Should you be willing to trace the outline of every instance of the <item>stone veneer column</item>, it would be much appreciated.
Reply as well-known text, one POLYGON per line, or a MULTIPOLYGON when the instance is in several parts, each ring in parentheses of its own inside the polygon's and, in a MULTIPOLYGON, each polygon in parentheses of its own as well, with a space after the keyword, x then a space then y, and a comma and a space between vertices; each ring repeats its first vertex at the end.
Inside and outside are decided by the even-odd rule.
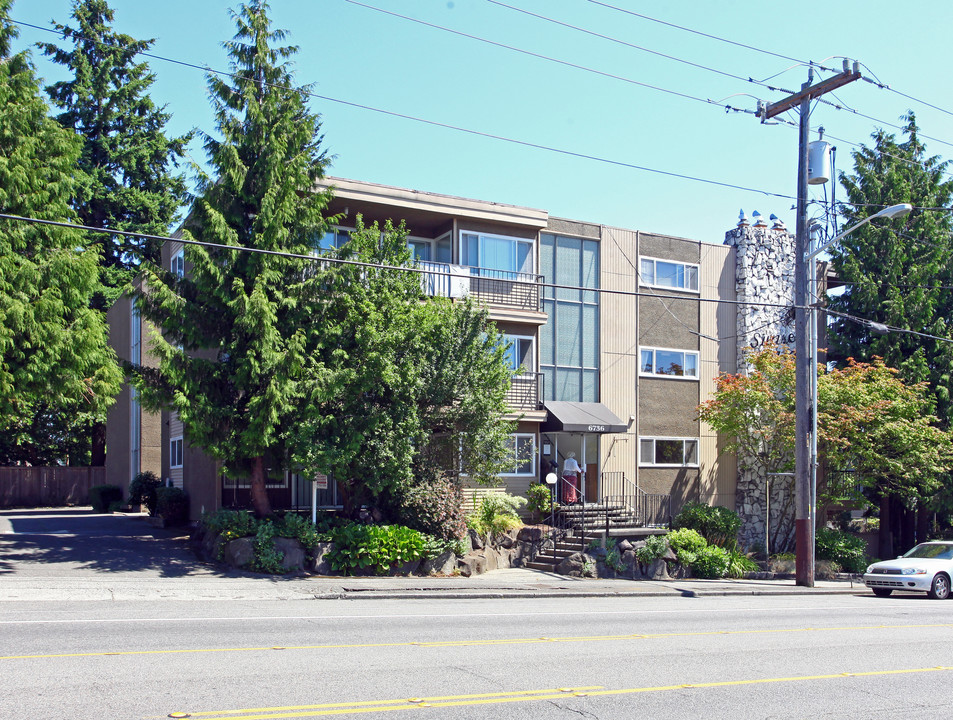
MULTIPOLYGON (((746 354, 772 341, 780 347, 787 346, 794 350, 794 256, 795 238, 779 220, 770 229, 760 217, 752 227, 743 214, 736 228, 726 233, 724 244, 736 248, 737 336, 738 373, 748 373, 746 354)), ((749 458, 739 456, 736 498, 736 509, 742 520, 740 541, 744 546, 765 545, 765 471, 749 458)), ((775 476, 771 481, 771 513, 772 535, 776 533, 778 521, 782 519, 775 513, 793 498, 793 478, 775 476)), ((784 549, 772 547, 772 552, 784 549)))

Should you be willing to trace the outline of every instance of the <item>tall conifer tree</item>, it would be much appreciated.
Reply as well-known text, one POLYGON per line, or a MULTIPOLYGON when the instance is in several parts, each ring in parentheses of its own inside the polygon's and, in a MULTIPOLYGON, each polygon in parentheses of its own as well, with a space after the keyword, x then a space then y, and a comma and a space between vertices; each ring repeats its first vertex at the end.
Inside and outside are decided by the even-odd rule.
MULTIPOLYGON (((80 181, 72 202, 81 223, 99 228, 133 231, 154 235, 166 235, 186 197, 185 177, 175 170, 189 136, 168 138, 165 129, 171 115, 155 106, 148 94, 155 79, 147 64, 136 59, 151 48, 154 40, 138 40, 113 30, 114 13, 105 0, 74 0, 72 16, 77 26, 53 24, 70 48, 48 43, 40 45, 47 57, 71 70, 71 78, 47 86, 47 92, 60 113, 56 116, 59 123, 85 139, 77 166, 80 181)), ((104 295, 99 302, 105 310, 122 290, 142 260, 159 261, 159 242, 122 236, 102 236, 96 241, 101 244, 104 295)))
MULTIPOLYGON (((144 286, 137 298, 144 316, 155 322, 165 336, 153 341, 160 362, 157 369, 138 368, 137 381, 143 402, 154 409, 169 407, 178 413, 189 441, 221 460, 227 473, 250 477, 253 506, 260 517, 271 513, 265 485, 268 469, 278 473, 288 462, 284 439, 306 386, 320 398, 320 371, 306 372, 307 359, 315 352, 309 306, 320 294, 321 280, 312 263, 278 256, 191 245, 186 248, 187 274, 180 278, 151 264, 144 266, 144 286)), ((238 33, 225 45, 234 75, 227 79, 208 77, 219 137, 204 136, 212 175, 203 178, 183 237, 229 246, 299 254, 312 253, 327 227, 323 214, 330 195, 315 191, 316 182, 323 177, 327 159, 321 147, 320 117, 310 111, 296 88, 288 60, 298 49, 274 44, 283 41, 285 32, 271 29, 266 1, 255 0, 232 13, 238 33)))
MULTIPOLYGON (((881 130, 873 134, 873 147, 862 147, 853 153, 854 169, 852 175, 840 174, 850 202, 841 209, 847 223, 853 224, 887 206, 910 202, 915 208, 912 214, 896 220, 875 220, 852 233, 831 251, 833 268, 845 285, 843 294, 830 297, 831 309, 878 324, 914 331, 881 333, 873 324, 834 316, 830 332, 832 359, 842 363, 849 357, 868 363, 880 356, 888 367, 897 368, 906 384, 927 383, 936 413, 944 430, 953 429, 953 289, 953 223, 948 209, 953 198, 953 182, 945 176, 950 164, 926 153, 913 113, 909 113, 902 141, 881 130)), ((912 544, 914 526, 912 513, 907 513, 908 498, 901 498, 895 487, 873 483, 870 492, 881 508, 881 556, 891 554, 894 535, 906 546, 912 544)), ((925 536, 927 513, 922 499, 918 531, 925 536)), ((951 495, 948 487, 932 499, 951 495)))
MULTIPOLYGON (((64 228, 0 220, 0 464, 18 463, 41 464, 82 461, 88 449, 89 425, 102 421, 122 378, 114 354, 108 345, 104 316, 89 305, 98 284, 98 251, 83 248, 85 237, 64 228)), ((11 0, 0 0, 0 145, 0 213, 65 222, 76 221, 69 203, 75 192, 73 174, 82 141, 50 118, 27 52, 11 54, 11 40, 17 36, 8 18, 11 0)))

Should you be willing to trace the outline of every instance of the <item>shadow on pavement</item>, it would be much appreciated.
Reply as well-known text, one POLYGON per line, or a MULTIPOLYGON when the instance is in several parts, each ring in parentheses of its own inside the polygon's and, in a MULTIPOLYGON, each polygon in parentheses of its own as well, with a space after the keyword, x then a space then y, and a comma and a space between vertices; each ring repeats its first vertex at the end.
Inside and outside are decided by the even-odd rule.
POLYGON ((146 573, 163 577, 180 577, 195 573, 208 574, 215 569, 200 562, 189 549, 187 528, 168 529, 150 527, 143 515, 98 514, 87 508, 49 508, 51 509, 0 510, 0 575, 79 575, 122 572, 146 573))

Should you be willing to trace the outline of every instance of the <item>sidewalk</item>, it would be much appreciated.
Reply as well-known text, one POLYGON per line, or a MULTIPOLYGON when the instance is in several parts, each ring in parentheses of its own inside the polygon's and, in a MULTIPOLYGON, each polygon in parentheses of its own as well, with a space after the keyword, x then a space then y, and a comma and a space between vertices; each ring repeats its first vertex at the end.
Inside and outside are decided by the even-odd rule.
POLYGON ((733 595, 771 596, 784 595, 859 594, 870 592, 861 585, 847 581, 818 581, 814 588, 797 587, 793 580, 707 580, 637 581, 622 579, 579 579, 534 570, 516 569, 495 570, 476 577, 358 577, 302 577, 288 578, 219 572, 210 567, 206 572, 197 571, 184 576, 170 577, 137 573, 108 573, 67 577, 33 575, 22 577, 0 576, 0 602, 175 600, 180 601, 221 600, 398 599, 402 600, 585 597, 651 597, 666 596, 703 597, 733 595))
POLYGON ((147 601, 365 599, 466 599, 489 598, 704 596, 739 595, 857 594, 870 592, 855 581, 818 581, 815 588, 798 587, 793 580, 680 580, 662 581, 574 578, 543 571, 520 569, 495 570, 475 577, 284 577, 238 572, 202 563, 193 555, 181 530, 151 528, 141 516, 98 515, 85 508, 0 511, 0 602, 93 601, 147 601))

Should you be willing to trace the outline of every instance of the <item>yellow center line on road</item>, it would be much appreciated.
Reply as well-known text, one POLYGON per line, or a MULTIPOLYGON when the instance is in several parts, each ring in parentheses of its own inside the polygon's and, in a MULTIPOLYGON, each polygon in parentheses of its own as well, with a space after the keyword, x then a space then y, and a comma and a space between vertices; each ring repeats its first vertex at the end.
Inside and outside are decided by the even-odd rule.
MULTIPOLYGON (((473 701, 491 698, 499 699, 509 697, 519 697, 555 694, 559 697, 564 697, 568 694, 603 689, 603 685, 588 685, 583 687, 557 688, 545 688, 541 690, 515 690, 508 692, 486 693, 477 693, 469 695, 434 695, 429 697, 409 698, 397 698, 393 700, 363 700, 356 702, 325 703, 318 705, 291 705, 276 707, 246 708, 242 710, 212 710, 205 712, 189 712, 188 717, 206 717, 215 716, 224 717, 242 715, 241 720, 249 720, 247 713, 271 713, 301 710, 339 710, 349 708, 354 708, 353 712, 358 712, 363 707, 370 705, 382 706, 399 705, 410 706, 406 708, 387 708, 391 709, 412 709, 421 705, 428 707, 428 703, 444 701, 459 700, 473 701)), ((274 717, 294 717, 286 715, 256 715, 255 717, 267 718, 274 717)))
POLYGON ((663 692, 786 683, 832 680, 846 680, 852 678, 927 673, 953 670, 949 665, 934 667, 835 673, 828 674, 689 683, 608 690, 598 686, 452 696, 442 696, 318 705, 257 708, 169 714, 180 717, 201 717, 210 720, 273 720, 392 711, 486 705, 525 702, 618 696, 642 693, 663 692))
POLYGON ((440 641, 414 641, 387 643, 330 644, 290 646, 173 649, 88 652, 0 656, 0 661, 87 657, 185 654, 243 652, 256 652, 346 649, 395 648, 415 647, 420 648, 435 648, 553 643, 558 642, 595 642, 662 639, 711 636, 766 635, 786 633, 847 632, 866 631, 953 628, 953 623, 880 625, 860 626, 793 628, 776 628, 753 630, 720 630, 670 633, 640 633, 613 635, 571 636, 552 636, 531 638, 471 639, 440 641))

